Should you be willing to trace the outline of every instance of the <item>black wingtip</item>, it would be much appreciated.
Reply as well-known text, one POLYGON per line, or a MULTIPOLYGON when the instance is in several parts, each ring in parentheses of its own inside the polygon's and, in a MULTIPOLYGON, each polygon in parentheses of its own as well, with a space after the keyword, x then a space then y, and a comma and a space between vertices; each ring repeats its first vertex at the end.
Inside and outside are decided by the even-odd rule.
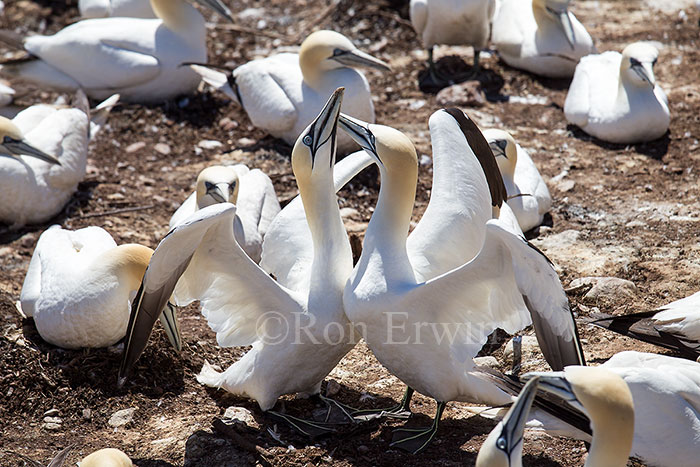
POLYGON ((449 108, 444 110, 455 119, 460 127, 469 145, 479 161, 488 183, 493 206, 501 207, 507 196, 505 185, 494 155, 487 141, 478 127, 463 111, 457 108, 449 108))

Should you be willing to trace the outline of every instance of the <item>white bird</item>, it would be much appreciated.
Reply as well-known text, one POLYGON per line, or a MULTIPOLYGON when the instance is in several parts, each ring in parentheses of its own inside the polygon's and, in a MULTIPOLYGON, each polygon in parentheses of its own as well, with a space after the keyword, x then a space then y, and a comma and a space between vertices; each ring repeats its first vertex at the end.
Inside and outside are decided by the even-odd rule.
MULTIPOLYGON (((283 53, 252 61, 237 68, 228 74, 198 65, 192 65, 193 69, 202 75, 203 80, 221 91, 244 108, 253 125, 293 145, 298 136, 315 117, 326 102, 326 97, 340 86, 346 88, 342 112, 373 123, 375 116, 369 84, 363 73, 353 67, 368 67, 385 71, 391 69, 386 63, 360 50, 346 37, 334 31, 323 30, 312 33, 302 42, 299 54, 283 53)), ((338 151, 342 154, 348 153, 355 146, 350 138, 341 134, 338 139, 338 151)))
POLYGON ((109 233, 98 227, 89 227, 75 231, 65 230, 56 225, 45 231, 40 237, 33 254, 20 296, 22 313, 33 318, 38 331, 45 341, 63 348, 104 347, 114 344, 125 336, 129 317, 129 302, 137 290, 152 253, 150 248, 135 244, 117 245, 109 233))
POLYGON ((488 42, 491 29, 491 24, 496 8, 496 0, 410 0, 410 17, 414 28, 428 52, 428 61, 430 77, 436 85, 447 84, 455 80, 465 79, 467 77, 454 77, 444 76, 436 70, 433 57, 433 50, 435 45, 471 45, 474 49, 474 64, 469 76, 473 76, 478 71, 480 50, 485 49, 488 42))
POLYGON ((172 216, 170 222, 171 229, 183 223, 197 210, 213 204, 228 202, 237 205, 234 227, 235 240, 256 263, 260 261, 262 249, 263 238, 272 220, 281 210, 272 182, 268 176, 258 169, 249 170, 243 163, 232 166, 211 166, 201 171, 197 178, 195 192, 190 195, 172 216))
POLYGON ((12 103, 16 94, 15 90, 8 85, 0 81, 0 107, 6 106, 12 103))
POLYGON ((29 223, 42 223, 59 213, 75 191, 85 175, 89 127, 89 112, 84 94, 80 93, 77 99, 77 107, 48 112, 48 116, 43 118, 45 108, 41 107, 38 111, 31 107, 21 112, 12 121, 0 116, 0 156, 15 156, 0 158, 0 222, 10 223, 13 229, 29 223), (42 114, 41 119, 36 113, 42 114))
POLYGON ((585 28, 567 8, 571 0, 503 0, 493 23, 492 41, 503 61, 512 67, 525 70, 537 75, 558 78, 564 78, 573 76, 576 65, 583 56, 596 52, 593 40, 585 28))
POLYGON ((501 422, 492 430, 480 449, 476 463, 476 467, 522 467, 523 435, 530 409, 533 403, 537 404, 536 394, 538 388, 550 393, 559 404, 569 404, 582 409, 589 418, 592 431, 592 439, 585 465, 587 467, 625 467, 632 447, 634 433, 635 407, 630 389, 620 376, 601 367, 568 366, 564 371, 552 373, 535 372, 526 374, 523 378, 528 380, 515 402, 501 422))
POLYGON ((493 206, 501 206, 506 191, 491 150, 476 125, 457 108, 434 112, 429 122, 433 147, 434 178, 430 202, 421 221, 407 239, 417 180, 417 160, 414 146, 404 134, 386 126, 369 124, 341 115, 340 124, 378 163, 382 180, 378 202, 366 232, 362 254, 345 288, 343 302, 347 316, 361 333, 378 360, 392 373, 412 388, 437 400, 438 410, 432 426, 424 430, 398 430, 392 444, 414 452, 420 451, 432 440, 447 401, 456 400, 503 404, 512 400, 478 372, 472 360, 493 330, 499 327, 511 333, 521 330, 533 320, 540 344, 551 367, 559 369, 568 364, 583 364, 584 360, 574 321, 563 289, 553 268, 544 255, 525 240, 502 227, 499 220, 491 220, 493 206))
POLYGON ((506 202, 513 212, 522 231, 528 231, 537 227, 542 224, 545 214, 550 210, 552 203, 550 192, 530 156, 513 138, 508 132, 496 129, 488 129, 483 131, 483 135, 489 143, 497 162, 506 188, 507 198, 506 202))
POLYGON ((637 42, 627 46, 622 54, 612 51, 584 57, 577 67, 566 98, 564 109, 567 120, 589 134, 604 141, 629 144, 649 141, 659 138, 665 134, 669 127, 670 117, 667 95, 656 83, 653 68, 658 56, 658 50, 649 43, 637 42))
POLYGON ((679 352, 683 357, 695 360, 700 359, 700 291, 692 295, 665 305, 658 309, 649 311, 619 316, 611 316, 595 320, 591 324, 605 328, 615 332, 679 352))
POLYGON ((81 17, 86 18, 123 17, 142 18, 156 18, 155 14, 149 0, 78 0, 78 6, 81 17))
POLYGON ((129 457, 125 453, 118 449, 112 448, 105 448, 94 452, 84 458, 80 463, 80 467, 132 467, 133 463, 129 457))
MULTIPOLYGON (((205 20, 197 10, 185 0, 150 0, 158 19, 118 18, 103 18, 82 20, 65 28, 51 36, 36 35, 20 38, 7 31, 1 32, 0 39, 12 46, 25 50, 30 56, 21 59, 5 62, 0 68, 1 73, 30 81, 40 86, 63 91, 73 91, 81 87, 90 97, 100 100, 118 92, 124 100, 132 102, 159 102, 194 90, 200 81, 198 75, 186 67, 180 67, 181 63, 190 61, 203 62, 207 60, 205 20)), ((218 0, 197 0, 218 13, 230 19, 230 11, 218 0)))
MULTIPOLYGON (((301 133, 292 151, 292 167, 297 179, 312 243, 303 250, 313 250, 313 257, 295 263, 296 272, 308 276, 305 287, 290 289, 277 282, 247 256, 235 241, 233 222, 237 207, 228 203, 215 204, 199 210, 165 237, 156 250, 144 279, 137 305, 132 309, 132 325, 129 330, 120 375, 121 382, 145 346, 155 318, 153 312, 163 306, 164 298, 174 289, 178 297, 186 295, 201 302, 202 312, 217 335, 217 341, 221 347, 251 345, 251 350, 221 374, 206 364, 198 378, 201 383, 255 399, 263 411, 271 410, 280 395, 291 393, 317 394, 324 378, 356 343, 354 331, 343 311, 342 290, 352 269, 352 253, 336 200, 333 173, 335 132, 342 98, 342 87, 334 93, 317 118, 301 133)), ((264 241, 276 241, 285 237, 273 235, 274 221, 264 241)), ((297 251, 288 247, 285 254, 295 258, 297 251)), ((300 429, 311 429, 308 424, 300 429)))

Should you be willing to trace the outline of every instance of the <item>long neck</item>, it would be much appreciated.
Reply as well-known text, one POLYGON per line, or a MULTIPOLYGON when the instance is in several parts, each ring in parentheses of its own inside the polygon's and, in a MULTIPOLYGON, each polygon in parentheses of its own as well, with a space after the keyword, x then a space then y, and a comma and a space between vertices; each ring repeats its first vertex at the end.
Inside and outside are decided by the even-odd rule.
POLYGON ((584 467, 606 466, 611 467, 624 467, 627 463, 633 440, 633 430, 620 429, 619 427, 608 427, 599 423, 592 422, 593 437, 590 449, 584 467))
POLYGON ((415 281, 414 273, 409 261, 406 247, 406 243, 416 191, 417 175, 417 164, 407 164, 397 168, 381 167, 381 185, 377 204, 367 229, 362 254, 358 268, 365 268, 371 256, 378 254, 384 266, 387 279, 399 281, 415 281))
POLYGON ((352 270, 352 254, 350 244, 340 215, 330 170, 327 174, 313 174, 314 179, 306 180, 302 178, 298 178, 299 189, 312 238, 314 250, 314 256, 311 270, 310 295, 315 295, 316 291, 327 294, 329 285, 341 291, 352 270))
POLYGON ((201 14, 190 4, 183 0, 150 0, 152 8, 157 17, 161 19, 167 28, 176 32, 180 32, 184 35, 191 31, 193 24, 200 23, 204 27, 204 20, 201 14))

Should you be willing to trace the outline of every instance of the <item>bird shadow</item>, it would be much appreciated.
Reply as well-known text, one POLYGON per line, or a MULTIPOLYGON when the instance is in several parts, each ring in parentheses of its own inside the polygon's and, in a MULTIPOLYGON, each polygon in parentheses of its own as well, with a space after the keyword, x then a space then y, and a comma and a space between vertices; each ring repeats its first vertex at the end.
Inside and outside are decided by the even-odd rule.
POLYGON ((231 100, 227 98, 222 98, 209 92, 195 92, 195 93, 166 101, 160 104, 146 105, 146 107, 163 109, 162 110, 165 117, 177 123, 186 123, 195 128, 210 128, 216 124, 216 122, 222 113, 222 109, 231 105, 231 100))
POLYGON ((571 132, 574 137, 582 141, 590 142, 604 149, 614 151, 620 151, 629 148, 634 148, 635 152, 645 155, 655 160, 662 161, 664 156, 667 154, 670 143, 670 131, 667 131, 662 137, 652 141, 643 143, 629 144, 610 143, 599 139, 586 133, 576 125, 568 124, 566 129, 571 132))
POLYGON ((427 66, 419 72, 418 77, 419 89, 423 92, 429 94, 436 94, 442 89, 454 84, 459 84, 466 81, 478 81, 485 95, 488 100, 499 100, 500 91, 503 87, 505 82, 502 76, 495 71, 482 65, 475 76, 469 76, 473 67, 469 65, 458 55, 450 55, 442 57, 435 62, 436 70, 440 73, 446 76, 455 77, 463 76, 463 79, 456 79, 452 84, 444 83, 438 84, 433 82, 430 78, 429 70, 427 66))

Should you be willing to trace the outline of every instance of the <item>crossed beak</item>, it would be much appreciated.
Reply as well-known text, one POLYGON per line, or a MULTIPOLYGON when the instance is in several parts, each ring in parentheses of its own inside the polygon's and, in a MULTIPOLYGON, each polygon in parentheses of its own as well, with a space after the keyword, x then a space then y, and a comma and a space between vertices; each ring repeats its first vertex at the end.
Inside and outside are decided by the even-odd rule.
POLYGON ((369 123, 360 120, 341 113, 340 116, 339 123, 341 128, 370 155, 380 164, 382 164, 377 152, 375 137, 369 128, 369 123))
POLYGON ((368 54, 358 49, 354 49, 349 51, 341 51, 333 56, 332 59, 344 65, 351 67, 364 67, 373 68, 382 71, 390 71, 391 67, 387 63, 368 54))
POLYGON ((10 155, 17 156, 29 156, 37 158, 51 164, 61 165, 60 161, 56 158, 34 147, 22 140, 19 140, 6 136, 0 144, 0 149, 5 149, 10 155))

